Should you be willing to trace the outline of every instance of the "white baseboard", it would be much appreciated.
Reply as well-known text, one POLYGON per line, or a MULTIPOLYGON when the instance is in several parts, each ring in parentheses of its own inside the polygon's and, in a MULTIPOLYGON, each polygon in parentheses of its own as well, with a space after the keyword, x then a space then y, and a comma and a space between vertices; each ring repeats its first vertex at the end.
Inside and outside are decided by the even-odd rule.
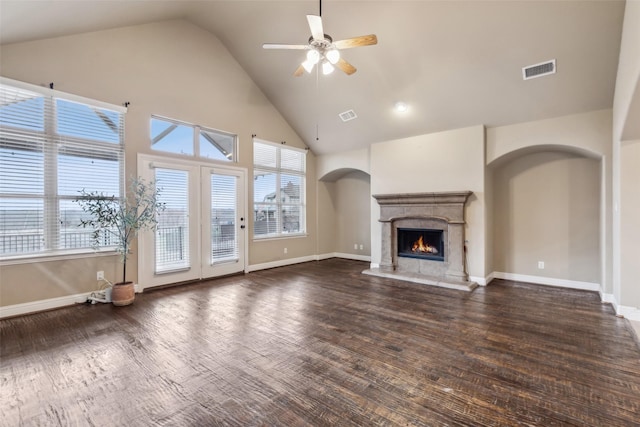
POLYGON ((84 303, 91 294, 91 292, 72 295, 36 301, 12 305, 0 307, 0 318, 4 318, 39 312, 63 307, 79 303, 84 303))
POLYGON ((285 266, 289 265, 317 260, 317 256, 306 256, 302 257, 285 259, 264 263, 249 265, 245 270, 247 273, 255 271, 285 266))
POLYGON ((483 277, 469 276, 469 280, 475 282, 479 285, 482 286, 487 286, 494 278, 493 274, 492 272, 489 276, 485 277, 483 277))
POLYGON ((640 309, 635 307, 625 306, 613 304, 617 315, 633 321, 640 321, 640 309))
POLYGON ((362 261, 369 262, 371 261, 371 257, 367 255, 350 254, 346 253, 341 253, 335 252, 337 253, 333 253, 333 257, 348 259, 362 261))
POLYGON ((599 291, 602 303, 608 303, 612 304, 614 307, 618 305, 617 304, 614 295, 605 293, 604 293, 601 288, 599 291))
POLYGON ((602 303, 608 303, 612 305, 617 316, 623 317, 630 320, 640 322, 640 308, 628 306, 619 305, 614 295, 612 294, 604 293, 601 288, 599 291, 602 303))
POLYGON ((596 283, 577 281, 536 276, 499 272, 493 272, 492 274, 494 278, 501 279, 525 282, 529 283, 560 287, 575 289, 594 291, 599 292, 601 288, 600 284, 596 283))
POLYGON ((324 260, 336 257, 335 253, 326 253, 324 254, 316 255, 316 260, 324 260))
POLYGON ((370 256, 333 252, 335 253, 328 253, 317 255, 294 258, 280 260, 264 263, 251 265, 246 268, 244 272, 250 273, 250 272, 290 265, 306 262, 323 260, 333 258, 342 258, 370 262, 370 256))

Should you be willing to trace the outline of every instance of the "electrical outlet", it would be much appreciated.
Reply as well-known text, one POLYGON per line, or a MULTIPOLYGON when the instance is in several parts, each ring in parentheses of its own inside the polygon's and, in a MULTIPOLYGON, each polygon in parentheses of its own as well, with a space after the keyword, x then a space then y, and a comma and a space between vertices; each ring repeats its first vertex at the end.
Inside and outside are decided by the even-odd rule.
POLYGON ((288 252, 288 250, 285 246, 284 250, 284 254, 287 254, 288 252))
POLYGON ((363 246, 361 243, 359 246, 360 251, 361 250, 363 250, 363 246))
POLYGON ((97 276, 96 274, 97 280, 104 280, 104 271, 97 271, 97 276))
POLYGON ((545 268, 545 264, 544 261, 538 261, 538 269, 543 269, 545 268))

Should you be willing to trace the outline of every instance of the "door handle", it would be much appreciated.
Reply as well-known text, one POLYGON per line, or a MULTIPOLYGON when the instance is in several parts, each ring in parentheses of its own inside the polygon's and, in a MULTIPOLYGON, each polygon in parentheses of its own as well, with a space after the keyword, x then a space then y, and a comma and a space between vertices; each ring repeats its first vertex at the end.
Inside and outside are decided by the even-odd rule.
POLYGON ((245 228, 245 225, 241 225, 240 228, 243 229, 245 228))

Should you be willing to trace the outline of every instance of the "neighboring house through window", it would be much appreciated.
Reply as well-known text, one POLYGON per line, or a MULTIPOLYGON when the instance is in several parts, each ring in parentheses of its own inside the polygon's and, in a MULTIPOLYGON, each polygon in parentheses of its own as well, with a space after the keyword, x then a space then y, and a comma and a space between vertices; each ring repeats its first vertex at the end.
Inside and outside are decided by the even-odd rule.
POLYGON ((254 202, 254 238, 280 237, 306 233, 306 206, 305 199, 306 177, 306 151, 302 149, 286 147, 281 144, 276 144, 255 139, 254 144, 254 180, 253 184, 254 202))

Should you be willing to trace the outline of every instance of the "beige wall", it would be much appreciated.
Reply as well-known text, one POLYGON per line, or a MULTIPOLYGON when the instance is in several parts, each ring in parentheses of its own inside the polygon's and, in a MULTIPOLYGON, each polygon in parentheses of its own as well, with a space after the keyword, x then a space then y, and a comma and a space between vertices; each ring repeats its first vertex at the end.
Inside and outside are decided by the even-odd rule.
POLYGON ((621 154, 620 223, 621 228, 620 239, 620 247, 621 269, 620 273, 621 291, 619 300, 621 304, 630 307, 640 308, 640 250, 639 246, 640 238, 640 139, 632 141, 625 141, 621 148, 621 154))
POLYGON ((522 156, 494 170, 494 269, 498 272, 518 274, 593 283, 600 283, 600 199, 599 194, 600 174, 599 161, 563 152, 542 152, 522 156), (545 269, 538 269, 538 260, 545 263, 545 269))
POLYGON ((489 274, 494 271, 494 256, 495 236, 495 217, 493 208, 495 203, 495 184, 494 173, 492 169, 488 167, 485 167, 485 248, 485 271, 489 274))
MULTIPOLYGON (((613 289, 612 226, 612 177, 611 173, 612 163, 611 136, 612 124, 611 109, 591 112, 505 126, 492 128, 487 128, 487 165, 492 169, 508 163, 528 154, 562 150, 571 152, 578 156, 600 160, 599 173, 600 180, 596 186, 592 188, 592 192, 600 196, 599 205, 600 231, 599 265, 600 277, 590 283, 599 283, 603 293, 610 295, 613 289)), ((503 265, 493 267, 493 271, 502 272, 503 265)), ((534 274, 520 271, 505 271, 517 274, 534 274)), ((494 227, 497 227, 497 221, 494 217, 494 227)), ((537 270, 535 275, 542 275, 537 270)), ((494 178, 494 186, 498 184, 494 178)), ((549 274, 548 270, 543 276, 549 274)))
POLYGON ((586 155, 596 157, 608 156, 611 152, 612 111, 608 109, 537 121, 521 123, 505 126, 487 128, 487 152, 486 161, 488 165, 498 161, 506 161, 510 158, 519 156, 525 150, 535 147, 534 151, 539 151, 541 146, 561 146, 569 148, 574 148, 576 152, 582 152, 586 155))
POLYGON ((359 170, 368 173, 370 172, 369 148, 366 149, 356 150, 318 156, 317 161, 317 178, 321 180, 330 181, 334 181, 344 174, 354 170, 359 170))
POLYGON ((371 250, 371 219, 370 204, 371 195, 370 175, 360 171, 352 171, 335 182, 336 216, 336 239, 335 252, 363 256, 370 256, 371 250), (354 249, 354 244, 358 244, 358 249, 354 249), (359 249, 361 244, 364 249, 359 249))
MULTIPOLYGON (((468 242, 468 274, 475 278, 482 279, 486 278, 485 265, 485 211, 484 188, 484 126, 476 126, 466 128, 374 144, 371 147, 371 194, 411 193, 471 190, 474 193, 467 202, 465 213, 466 220, 465 235, 468 242)), ((379 207, 372 197, 371 202, 371 226, 372 263, 379 263, 381 254, 380 241, 379 207)))
MULTIPOLYGON (((265 140, 286 141, 289 146, 305 147, 302 141, 233 58, 219 40, 210 33, 182 20, 169 21, 3 46, 0 51, 2 76, 38 85, 53 82, 58 90, 119 105, 126 101, 131 103, 126 118, 126 176, 136 175, 136 153, 152 153, 149 141, 149 115, 156 114, 238 134, 240 166, 248 168, 251 178, 252 150, 252 133, 265 140)), ((113 269, 113 257, 84 259, 1 266, 0 304, 4 306, 46 298, 57 297, 94 290, 96 286, 95 271, 100 270, 107 272, 113 269)), ((249 264, 257 264, 285 258, 294 258, 314 255, 316 248, 316 211, 315 156, 308 152, 307 217, 309 237, 249 243, 249 264), (288 247, 288 255, 283 254, 283 247, 288 247)), ((137 280, 135 255, 128 266, 128 279, 137 280)), ((253 180, 249 178, 249 196, 252 192, 253 180)))
POLYGON ((318 222, 317 228, 318 232, 318 247, 317 254, 322 255, 332 254, 336 252, 337 230, 337 209, 336 182, 317 181, 318 188, 317 192, 318 196, 317 203, 318 210, 317 214, 318 222))
POLYGON ((640 100, 640 0, 628 0, 625 4, 625 11, 623 29, 613 105, 614 135, 614 141, 619 141, 623 139, 631 140, 640 138, 636 131, 640 130, 638 111, 633 109, 632 106, 637 106, 640 100))
POLYGON ((359 170, 352 170, 348 172, 344 169, 340 169, 337 175, 329 171, 324 177, 339 176, 335 181, 319 181, 318 196, 318 243, 318 255, 325 255, 335 253, 353 255, 357 258, 369 257, 371 252, 370 198, 370 176, 366 173, 359 170), (359 245, 357 249, 353 248, 355 244, 359 245))
POLYGON ((635 320, 640 321, 640 260, 638 248, 638 242, 640 223, 638 212, 640 200, 638 188, 640 181, 640 158, 638 154, 640 135, 640 0, 628 0, 625 5, 625 12, 613 107, 613 198, 612 205, 614 209, 613 224, 613 296, 619 312, 635 320))

